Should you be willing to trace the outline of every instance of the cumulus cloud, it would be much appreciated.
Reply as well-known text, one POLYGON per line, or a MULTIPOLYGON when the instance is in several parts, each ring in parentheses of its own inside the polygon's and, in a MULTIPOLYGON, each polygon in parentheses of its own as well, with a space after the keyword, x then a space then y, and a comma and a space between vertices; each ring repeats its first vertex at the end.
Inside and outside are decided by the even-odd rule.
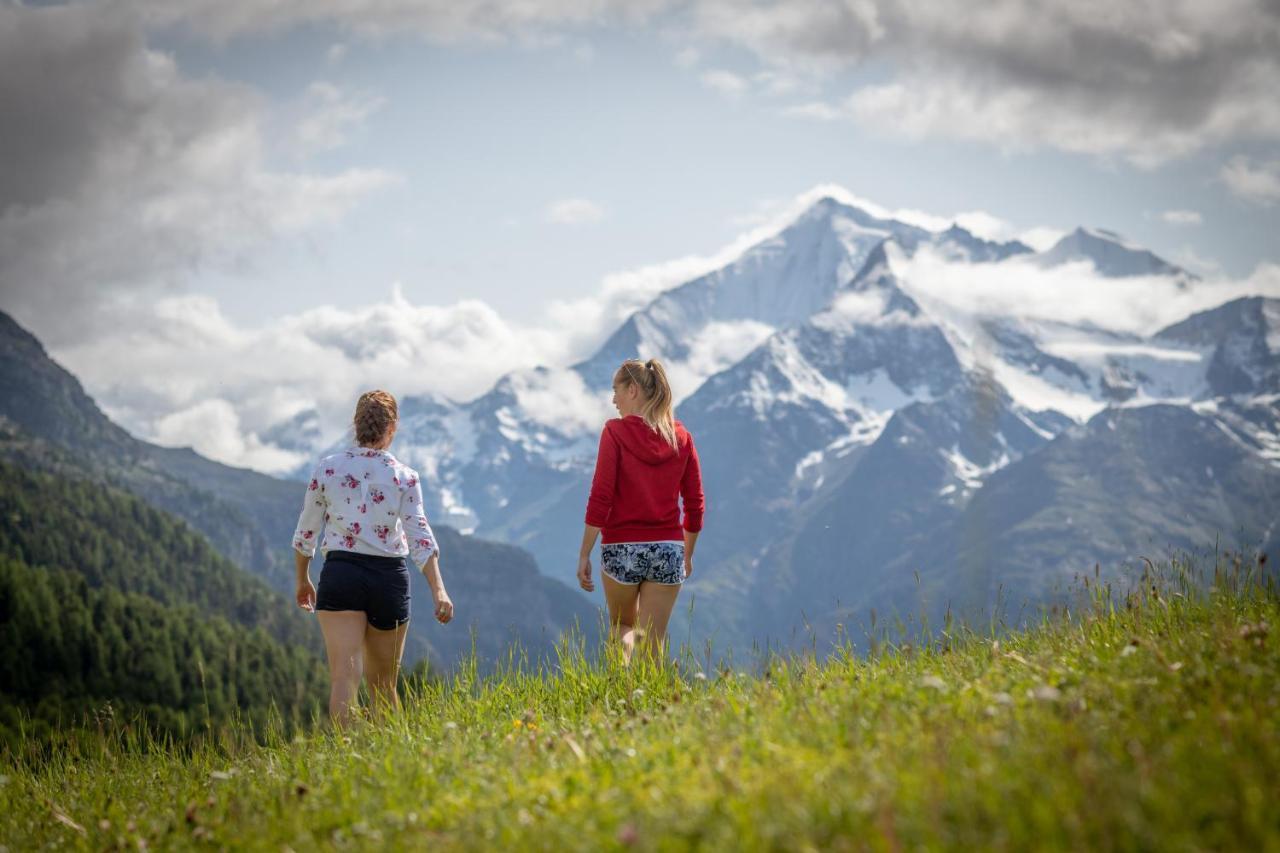
POLYGON ((1242 155, 1233 158, 1221 168, 1220 177, 1230 190, 1239 197, 1268 207, 1280 199, 1280 160, 1256 163, 1242 155))
POLYGON ((688 357, 681 361, 668 361, 666 371, 677 403, 690 395, 711 376, 735 364, 777 330, 773 327, 755 320, 713 322, 702 329, 691 343, 688 357))
POLYGON ((810 101, 805 103, 795 104, 788 107, 781 112, 786 116, 830 122, 841 120, 846 117, 846 113, 839 107, 823 101, 810 101))
POLYGON ((725 69, 712 69, 702 73, 699 78, 703 85, 723 95, 733 98, 743 95, 749 89, 749 82, 741 76, 725 69))
POLYGON ((1180 266, 1206 278, 1223 278, 1223 271, 1221 265, 1214 259, 1200 256, 1190 245, 1184 245, 1173 254, 1173 261, 1180 266))
POLYGON ((256 330, 237 327, 223 315, 216 300, 206 296, 174 296, 117 306, 120 320, 93 336, 53 348, 53 354, 91 388, 109 413, 138 435, 166 444, 189 445, 219 461, 271 471, 289 470, 297 461, 294 454, 269 444, 262 436, 302 412, 317 412, 324 441, 332 441, 344 428, 354 396, 371 387, 384 387, 399 395, 435 393, 463 401, 486 390, 505 373, 541 363, 563 363, 567 358, 562 337, 549 330, 511 325, 484 303, 469 300, 442 307, 408 303, 397 287, 388 297, 356 310, 321 307, 278 318, 256 330))
POLYGON ((1154 5, 1020 0, 959 8, 952 4, 903 0, 834 4, 811 0, 765 7, 746 0, 710 0, 697 6, 702 32, 749 47, 769 63, 843 68, 876 61, 891 69, 888 79, 858 87, 843 100, 807 102, 793 107, 790 114, 826 120, 845 119, 912 137, 939 137, 986 142, 1007 150, 1046 147, 1087 154, 1123 157, 1141 166, 1152 166, 1228 140, 1280 138, 1280 102, 1271 95, 1280 87, 1280 9, 1264 0, 1239 0, 1211 6, 1189 0, 1154 5))
POLYGON ((700 53, 695 47, 687 46, 679 50, 672 59, 676 66, 685 69, 689 69, 695 67, 698 63, 701 57, 700 53))
POLYGON ((284 450, 264 443, 255 432, 244 432, 235 406, 227 400, 219 398, 208 398, 184 409, 167 414, 155 422, 152 437, 157 443, 167 446, 189 446, 206 457, 257 470, 274 472, 291 470, 307 459, 306 454, 284 450))
MULTIPOLYGON (((792 114, 825 119, 847 118, 911 136, 935 136, 982 141, 1008 150, 1042 147, 1124 159, 1149 167, 1225 141, 1280 138, 1280 13, 1272 0, 1175 0, 1159 3, 1116 3, 1103 0, 1007 0, 979 5, 919 0, 791 0, 782 4, 753 0, 483 0, 467 3, 324 0, 114 0, 113 6, 137 12, 155 27, 177 26, 213 40, 328 21, 358 35, 375 37, 413 31, 432 41, 492 40, 552 41, 563 32, 612 25, 679 27, 684 47, 676 60, 688 67, 698 62, 700 46, 726 44, 751 51, 780 79, 874 65, 880 78, 834 101, 811 99, 792 108, 792 114)), ((722 75, 718 84, 742 90, 722 75)))
POLYGON ((1203 216, 1198 212, 1193 210, 1176 209, 1163 211, 1159 217, 1168 224, 1179 226, 1191 226, 1203 224, 1203 216))
POLYGON ((551 202, 543 213, 547 221, 555 224, 570 225, 590 224, 601 221, 605 214, 603 207, 593 201, 583 198, 566 198, 551 202))
POLYGON ((350 134, 364 125, 369 117, 379 110, 386 103, 384 98, 364 92, 348 92, 333 84, 323 81, 315 81, 308 87, 301 106, 302 116, 297 126, 296 137, 301 149, 308 152, 333 150, 340 147, 346 143, 350 134))
POLYGON ((236 268, 266 243, 336 221, 358 201, 394 182, 396 176, 379 169, 353 169, 331 174, 287 173, 268 168, 263 133, 263 107, 255 93, 242 86, 217 80, 185 78, 170 57, 149 49, 136 21, 86 6, 36 8, 0 6, 0 110, 7 119, 0 139, 0 271, 2 306, 30 324, 49 344, 82 337, 109 317, 114 302, 132 293, 165 294, 199 267, 236 268))
POLYGON ((1065 236, 1068 232, 1064 230, 1046 226, 1033 226, 1017 234, 1016 238, 1036 251, 1046 251, 1051 248, 1065 236))
POLYGON ((437 42, 450 42, 462 40, 533 39, 550 37, 563 30, 606 22, 632 23, 645 21, 674 4, 669 0, 507 0, 472 0, 463 4, 443 1, 364 0, 355 4, 347 0, 187 0, 181 4, 165 0, 116 0, 115 5, 142 13, 153 27, 183 27, 197 35, 220 42, 247 34, 282 31, 292 27, 332 21, 357 34, 375 37, 413 32, 437 42))
POLYGON ((525 370, 516 372, 510 376, 510 384, 522 411, 538 422, 568 434, 582 434, 597 430, 603 421, 616 415, 608 394, 601 394, 590 390, 577 372, 561 368, 536 372, 525 370))
POLYGON ((1017 256, 998 264, 973 265, 956 262, 925 246, 910 259, 898 251, 891 252, 891 265, 906 289, 923 307, 951 318, 989 314, 1068 323, 1086 323, 1117 332, 1149 335, 1196 312, 1242 296, 1259 295, 1280 296, 1280 265, 1263 263, 1247 279, 1208 279, 1184 286, 1169 276, 1106 278, 1098 275, 1090 262, 1082 261, 1046 269, 1017 256))

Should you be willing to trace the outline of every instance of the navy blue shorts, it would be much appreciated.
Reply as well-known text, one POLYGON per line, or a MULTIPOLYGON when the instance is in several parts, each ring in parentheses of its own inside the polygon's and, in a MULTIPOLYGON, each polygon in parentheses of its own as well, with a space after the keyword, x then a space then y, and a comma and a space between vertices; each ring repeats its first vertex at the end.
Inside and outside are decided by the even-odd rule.
POLYGON ((338 611, 364 611, 372 628, 391 631, 410 620, 410 579, 405 558, 401 557, 388 557, 333 550, 328 552, 320 577, 315 606, 317 610, 338 611))

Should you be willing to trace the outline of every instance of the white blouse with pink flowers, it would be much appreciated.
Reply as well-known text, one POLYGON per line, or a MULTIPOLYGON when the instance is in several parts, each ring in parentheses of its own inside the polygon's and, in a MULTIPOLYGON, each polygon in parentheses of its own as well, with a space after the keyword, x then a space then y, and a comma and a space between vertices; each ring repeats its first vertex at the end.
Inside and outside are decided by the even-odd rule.
POLYGON ((438 547, 423 507, 422 490, 417 473, 386 451, 360 447, 354 447, 322 459, 312 475, 293 541, 293 548, 308 557, 313 556, 323 528, 322 553, 338 550, 381 556, 410 556, 418 567, 423 566, 438 547))

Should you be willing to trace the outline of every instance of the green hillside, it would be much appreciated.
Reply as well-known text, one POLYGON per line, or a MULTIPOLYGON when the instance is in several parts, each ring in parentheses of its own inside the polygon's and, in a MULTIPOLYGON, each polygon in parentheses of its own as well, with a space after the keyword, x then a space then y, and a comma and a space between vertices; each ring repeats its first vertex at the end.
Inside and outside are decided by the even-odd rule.
POLYGON ((261 626, 281 641, 319 647, 319 631, 285 597, 272 591, 264 582, 244 572, 212 548, 208 541, 185 523, 106 483, 23 469, 0 461, 0 555, 11 556, 31 566, 74 568, 91 587, 109 587, 146 596, 166 605, 191 605, 200 612, 217 615, 246 626, 261 626))
POLYGON ((291 728, 309 724, 322 710, 327 691, 327 673, 312 650, 276 641, 260 628, 248 629, 189 605, 165 605, 143 595, 108 587, 93 588, 77 570, 32 568, 13 558, 0 557, 0 643, 8 652, 0 658, 0 748, 18 749, 25 740, 40 743, 60 740, 82 728, 102 725, 115 729, 138 725, 148 732, 185 741, 193 734, 220 729, 232 720, 259 732, 277 716, 291 728))
POLYGON ((321 708, 328 687, 317 626, 283 597, 227 560, 188 525, 105 483, 71 477, 70 467, 48 475, 0 462, 0 641, 7 652, 0 657, 0 735, 13 743, 24 716, 44 735, 56 728, 75 728, 108 705, 121 723, 142 714, 151 730, 182 737, 237 717, 261 728, 273 707, 291 722, 307 721, 321 708))
POLYGON ((207 846, 262 849, 694 849, 883 850, 962 849, 1268 850, 1280 847, 1280 628, 1280 589, 1258 579, 1255 564, 1237 559, 1194 583, 1182 565, 1145 578, 1128 597, 1092 588, 1078 612, 999 639, 953 630, 922 646, 897 645, 880 635, 870 655, 776 660, 754 676, 728 669, 701 674, 688 654, 679 670, 622 669, 567 653, 552 674, 506 673, 478 683, 470 672, 410 696, 404 714, 383 726, 247 746, 234 732, 187 755, 111 736, 34 761, 17 754, 0 761, 0 835, 13 849, 207 846))

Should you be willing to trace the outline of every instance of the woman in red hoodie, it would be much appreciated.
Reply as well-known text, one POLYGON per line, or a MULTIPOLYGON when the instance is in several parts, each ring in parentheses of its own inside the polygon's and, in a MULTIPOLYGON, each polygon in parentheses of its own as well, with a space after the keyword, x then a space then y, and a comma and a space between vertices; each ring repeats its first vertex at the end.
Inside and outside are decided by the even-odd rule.
POLYGON ((627 360, 613 378, 613 402, 621 417, 607 421, 601 436, 596 466, 588 502, 578 568, 579 585, 588 592, 594 591, 590 554, 598 536, 602 536, 601 566, 613 640, 622 644, 624 660, 629 661, 637 641, 654 661, 662 659, 668 622, 682 582, 692 574, 694 548, 703 522, 704 504, 699 463, 691 434, 674 417, 672 392, 660 361, 627 360), (683 519, 678 501, 683 501, 683 519))

